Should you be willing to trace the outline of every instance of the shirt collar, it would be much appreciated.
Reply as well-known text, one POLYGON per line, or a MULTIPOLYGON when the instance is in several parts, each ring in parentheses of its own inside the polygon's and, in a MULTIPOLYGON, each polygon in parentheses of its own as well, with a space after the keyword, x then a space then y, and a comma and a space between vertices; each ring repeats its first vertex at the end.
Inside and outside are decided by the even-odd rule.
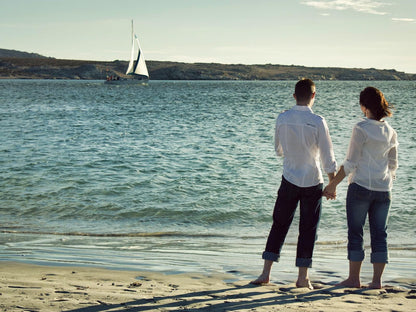
POLYGON ((380 125, 385 124, 387 123, 383 120, 378 121, 373 119, 371 119, 364 117, 363 119, 367 122, 371 124, 380 125))
POLYGON ((311 108, 312 107, 307 106, 295 105, 291 108, 294 110, 300 111, 304 111, 313 112, 311 108))

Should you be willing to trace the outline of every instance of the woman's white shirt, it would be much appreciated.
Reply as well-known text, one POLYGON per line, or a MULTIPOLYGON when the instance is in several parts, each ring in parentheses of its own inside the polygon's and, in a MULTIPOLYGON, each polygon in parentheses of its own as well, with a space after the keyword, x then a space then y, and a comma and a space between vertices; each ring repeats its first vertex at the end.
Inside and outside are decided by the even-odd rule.
POLYGON ((397 135, 396 131, 385 121, 378 121, 365 118, 364 120, 357 123, 353 129, 351 138, 346 158, 343 164, 346 175, 349 175, 349 183, 356 183, 370 190, 377 191, 387 191, 391 190, 396 170, 398 167, 398 154, 397 150, 398 146, 397 135))

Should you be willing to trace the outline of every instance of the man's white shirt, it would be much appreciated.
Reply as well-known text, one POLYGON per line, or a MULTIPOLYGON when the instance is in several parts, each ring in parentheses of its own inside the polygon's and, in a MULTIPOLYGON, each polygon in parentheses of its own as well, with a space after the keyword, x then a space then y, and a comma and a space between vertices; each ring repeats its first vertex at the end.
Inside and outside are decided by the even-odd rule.
POLYGON ((321 161, 323 169, 326 173, 332 173, 336 171, 336 163, 332 143, 327 125, 325 119, 321 116, 314 114, 311 107, 297 105, 280 114, 276 120, 275 137, 275 149, 278 156, 284 157, 283 170, 283 175, 286 180, 300 187, 308 187, 317 185, 324 182, 320 164, 321 161))

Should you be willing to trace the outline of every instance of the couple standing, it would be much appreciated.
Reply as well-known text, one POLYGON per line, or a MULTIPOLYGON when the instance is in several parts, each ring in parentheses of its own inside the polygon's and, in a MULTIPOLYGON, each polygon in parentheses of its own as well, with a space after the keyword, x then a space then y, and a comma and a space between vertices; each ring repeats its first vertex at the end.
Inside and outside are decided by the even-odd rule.
POLYGON ((296 265, 299 271, 296 286, 313 289, 308 276, 308 270, 312 265, 312 258, 321 211, 322 195, 329 199, 336 199, 336 186, 349 174, 349 184, 346 203, 348 234, 349 277, 339 285, 348 287, 361 287, 360 276, 361 265, 364 258, 363 229, 368 213, 370 226, 373 270, 373 278, 369 288, 382 288, 381 276, 388 259, 387 240, 387 216, 391 201, 390 193, 397 166, 397 133, 383 118, 392 115, 389 106, 382 92, 370 86, 360 93, 360 107, 366 118, 354 126, 345 161, 336 174, 336 163, 329 131, 325 119, 313 113, 312 108, 315 98, 315 83, 309 79, 303 79, 296 83, 294 97, 297 105, 277 116, 275 133, 275 150, 278 155, 284 157, 282 179, 273 213, 273 222, 263 255, 264 265, 262 274, 250 283, 257 284, 268 283, 273 262, 277 262, 287 233, 293 219, 298 202, 300 202, 300 218, 296 260, 296 265), (320 167, 320 162, 329 179, 329 183, 323 190, 323 179, 320 167))

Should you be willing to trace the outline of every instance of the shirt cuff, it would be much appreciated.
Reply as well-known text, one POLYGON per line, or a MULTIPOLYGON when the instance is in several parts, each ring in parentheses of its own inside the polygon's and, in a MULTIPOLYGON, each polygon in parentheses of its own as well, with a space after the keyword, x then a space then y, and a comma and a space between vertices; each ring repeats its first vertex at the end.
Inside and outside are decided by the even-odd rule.
POLYGON ((334 173, 336 172, 337 166, 336 162, 335 161, 333 165, 329 167, 325 167, 324 169, 325 173, 329 174, 330 173, 334 173))
POLYGON ((344 167, 344 171, 347 177, 355 168, 355 164, 354 164, 351 162, 347 160, 345 160, 342 165, 344 167))

